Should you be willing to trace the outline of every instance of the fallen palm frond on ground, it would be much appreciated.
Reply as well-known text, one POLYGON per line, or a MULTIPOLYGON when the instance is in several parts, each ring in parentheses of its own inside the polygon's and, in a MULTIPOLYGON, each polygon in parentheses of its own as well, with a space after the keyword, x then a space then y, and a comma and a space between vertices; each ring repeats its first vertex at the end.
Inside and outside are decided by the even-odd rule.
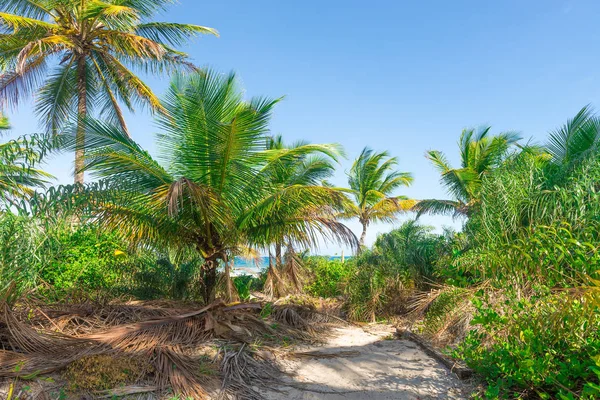
POLYGON ((218 301, 198 309, 188 305, 167 304, 164 308, 160 304, 90 305, 28 305, 28 307, 12 306, 5 300, 0 305, 0 377, 16 379, 33 379, 45 374, 62 371, 65 378, 72 378, 68 390, 89 392, 96 396, 112 396, 140 392, 173 393, 187 398, 202 399, 217 395, 224 399, 244 398, 260 399, 255 388, 276 386, 278 371, 270 359, 257 350, 261 346, 277 347, 281 343, 288 344, 292 341, 315 341, 317 333, 323 331, 322 322, 336 320, 305 306, 289 305, 269 305, 265 310, 260 303, 239 304, 230 306, 218 301), (77 375, 80 372, 97 375, 93 381, 77 375), (316 321, 322 326, 315 328, 316 321))
POLYGON ((418 322, 420 333, 437 344, 449 344, 462 339, 471 328, 470 324, 474 311, 471 301, 475 293, 488 285, 484 284, 479 286, 468 288, 440 285, 433 287, 430 291, 418 293, 412 296, 409 306, 409 312, 406 317, 414 324, 418 322))

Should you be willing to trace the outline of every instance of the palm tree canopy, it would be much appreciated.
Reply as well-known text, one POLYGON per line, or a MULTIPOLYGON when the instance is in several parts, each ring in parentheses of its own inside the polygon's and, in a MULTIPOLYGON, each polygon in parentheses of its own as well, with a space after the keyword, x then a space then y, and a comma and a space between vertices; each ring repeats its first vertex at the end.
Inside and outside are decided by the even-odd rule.
POLYGON ((287 155, 280 158, 280 165, 273 169, 273 174, 272 179, 274 183, 285 186, 298 185, 318 185, 326 183, 326 179, 332 177, 335 171, 335 163, 339 163, 340 157, 344 156, 343 148, 338 144, 320 144, 316 145, 301 141, 288 145, 285 144, 281 134, 268 138, 267 148, 287 155))
POLYGON ((410 208, 410 200, 403 196, 393 196, 394 191, 401 187, 410 185, 413 180, 412 175, 407 172, 396 171, 397 159, 389 156, 387 152, 376 153, 371 148, 365 148, 354 162, 351 168, 348 181, 354 201, 353 211, 345 217, 358 217, 363 221, 390 221, 400 211, 410 208))
POLYGON ((453 199, 447 200, 428 199, 419 201, 414 208, 419 215, 426 213, 452 215, 467 215, 471 212, 473 207, 478 202, 482 177, 503 162, 512 147, 521 139, 518 133, 512 132, 504 132, 497 135, 490 135, 491 127, 487 126, 476 129, 464 129, 459 141, 461 168, 452 168, 444 153, 434 150, 426 152, 426 156, 441 175, 441 182, 453 199))
POLYGON ((556 130, 550 133, 546 149, 552 157, 552 163, 557 166, 568 167, 585 156, 593 153, 598 149, 598 145, 600 141, 600 119, 594 114, 594 110, 590 107, 586 106, 579 111, 575 117, 567 121, 567 123, 556 130))
MULTIPOLYGON (((344 205, 345 196, 335 189, 308 184, 281 185, 272 181, 274 172, 291 159, 312 154, 334 154, 332 145, 305 145, 283 150, 268 148, 268 126, 272 110, 278 100, 259 98, 245 101, 234 74, 225 75, 209 72, 175 77, 162 103, 167 113, 159 114, 158 157, 154 158, 126 135, 120 127, 95 120, 87 120, 86 169, 95 177, 110 183, 107 190, 94 194, 94 214, 103 224, 124 234, 131 240, 151 244, 164 244, 175 247, 194 247, 207 259, 223 259, 226 253, 237 254, 248 247, 265 247, 281 236, 305 245, 316 244, 322 234, 331 239, 355 244, 356 238, 345 226, 334 219, 344 205)), ((74 134, 67 141, 70 148, 75 147, 74 134)))
POLYGON ((88 109, 96 111, 103 119, 125 127, 120 103, 133 111, 135 104, 147 105, 154 110, 160 110, 162 105, 147 85, 132 72, 131 68, 150 73, 169 71, 185 66, 192 67, 186 61, 186 55, 172 48, 185 43, 188 38, 201 34, 218 34, 214 29, 196 25, 151 21, 152 17, 174 1, 168 0, 5 0, 0 3, 0 101, 16 105, 23 96, 36 92, 36 111, 49 131, 60 129, 73 113, 78 95, 78 82, 85 81, 88 109))

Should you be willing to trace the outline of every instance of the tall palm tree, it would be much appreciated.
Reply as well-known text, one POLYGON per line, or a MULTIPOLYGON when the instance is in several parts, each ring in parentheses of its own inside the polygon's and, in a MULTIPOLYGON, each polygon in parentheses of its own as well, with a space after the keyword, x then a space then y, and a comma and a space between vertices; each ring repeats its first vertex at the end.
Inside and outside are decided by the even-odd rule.
POLYGON ((459 216, 469 216, 475 211, 478 204, 482 178, 501 163, 505 158, 512 146, 520 140, 520 136, 514 132, 505 132, 494 136, 490 135, 491 127, 487 126, 477 129, 469 129, 463 130, 459 142, 461 168, 452 168, 445 155, 439 151, 428 151, 426 156, 441 174, 441 183, 454 199, 448 200, 427 199, 418 201, 414 208, 419 216, 425 213, 459 216))
POLYGON ((350 191, 354 201, 349 210, 342 215, 343 218, 358 218, 362 226, 362 232, 360 238, 360 247, 364 246, 368 226, 373 222, 381 221, 386 222, 393 221, 400 212, 408 210, 414 205, 414 201, 404 196, 393 196, 394 191, 403 186, 409 186, 413 180, 412 175, 407 172, 396 171, 397 159, 389 156, 387 152, 376 153, 371 148, 364 148, 359 156, 354 162, 348 176, 350 191))
MULTIPOLYGON (((119 126, 86 119, 88 140, 85 169, 109 184, 107 189, 90 192, 92 216, 103 225, 120 233, 133 242, 172 248, 195 249, 204 259, 202 270, 203 295, 206 301, 213 300, 218 267, 224 265, 230 257, 245 251, 248 247, 265 248, 281 237, 300 245, 312 245, 323 235, 329 239, 356 244, 356 238, 349 229, 335 219, 343 206, 346 197, 340 191, 327 187, 303 184, 282 186, 273 183, 272 176, 285 160, 305 154, 306 148, 278 150, 268 149, 266 145, 271 112, 277 101, 259 97, 245 102, 233 74, 223 75, 209 71, 186 76, 178 76, 171 85, 162 103, 167 113, 158 115, 158 122, 163 132, 158 135, 159 157, 155 160, 126 134, 119 126)), ((69 148, 77 146, 75 134, 69 140, 69 148)))
POLYGON ((85 133, 83 121, 88 113, 96 110, 102 118, 119 124, 127 132, 120 104, 132 111, 136 104, 149 106, 153 112, 162 108, 159 101, 149 87, 130 68, 149 73, 163 73, 184 67, 193 68, 186 60, 186 54, 171 47, 184 44, 188 38, 200 34, 218 34, 213 29, 195 25, 150 21, 153 16, 174 1, 166 0, 3 0, 0 4, 0 101, 15 104, 24 96, 36 92, 36 111, 48 130, 55 133, 77 114, 78 144, 75 149, 75 183, 82 183, 85 133))

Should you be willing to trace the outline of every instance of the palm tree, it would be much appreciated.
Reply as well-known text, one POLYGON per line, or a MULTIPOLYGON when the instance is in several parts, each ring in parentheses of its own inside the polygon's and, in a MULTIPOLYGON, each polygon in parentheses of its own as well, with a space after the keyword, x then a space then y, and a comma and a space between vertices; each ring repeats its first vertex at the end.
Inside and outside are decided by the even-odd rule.
MULTIPOLYGON (((281 189, 292 186, 299 185, 317 186, 327 184, 326 179, 332 177, 335 171, 335 163, 339 162, 339 157, 344 155, 342 147, 336 144, 331 145, 313 144, 301 141, 289 145, 285 144, 281 135, 277 135, 268 140, 267 147, 272 150, 276 150, 283 153, 291 152, 294 156, 281 158, 277 167, 272 169, 273 173, 270 179, 273 184, 281 189)), ((266 292, 282 295, 286 292, 284 279, 291 283, 291 288, 297 292, 301 291, 301 280, 299 276, 300 259, 296 254, 294 247, 284 236, 275 241, 275 264, 270 263, 265 284, 266 292), (284 258, 282 252, 282 248, 287 250, 284 258)))
POLYGON ((76 110, 77 120, 78 144, 75 149, 75 183, 82 183, 85 133, 83 121, 88 113, 96 110, 102 118, 119 124, 127 132, 120 104, 132 111, 136 104, 149 106, 152 111, 163 109, 151 89, 129 68, 149 73, 161 73, 185 67, 193 68, 186 60, 186 55, 170 46, 182 45, 188 38, 200 34, 218 34, 213 29, 195 25, 160 22, 148 22, 157 12, 163 10, 173 0, 5 0, 0 3, 0 103, 9 102, 15 105, 24 96, 36 92, 36 111, 49 132, 57 133, 69 121, 76 110))
POLYGON ((600 118, 594 114, 593 110, 590 106, 586 106, 579 111, 574 118, 567 121, 567 123, 558 129, 550 133, 548 142, 545 147, 551 156, 552 165, 567 168, 583 158, 587 155, 596 153, 600 142, 600 118))
POLYGON ((392 196, 393 192, 400 187, 410 185, 413 180, 411 173, 393 170, 397 163, 396 157, 390 158, 387 152, 376 153, 369 148, 365 148, 354 162, 348 176, 350 191, 354 201, 349 210, 342 215, 343 218, 358 218, 362 226, 362 233, 360 237, 360 247, 364 246, 368 226, 373 222, 390 222, 394 220, 399 212, 408 210, 414 205, 414 201, 402 196, 392 196))
MULTIPOLYGON (((90 191, 92 217, 108 228, 119 232, 134 243, 184 249, 194 248, 204 260, 202 268, 202 288, 205 301, 213 300, 218 267, 224 265, 230 257, 243 252, 248 248, 266 248, 283 236, 297 245, 314 245, 323 234, 328 239, 355 245, 356 239, 350 230, 335 219, 343 206, 346 197, 338 190, 322 186, 302 184, 283 186, 273 183, 272 177, 281 164, 306 152, 304 147, 280 150, 268 149, 266 145, 271 112, 277 101, 263 98, 244 101, 233 74, 223 75, 210 72, 179 76, 172 82, 163 102, 166 113, 158 115, 158 123, 162 130, 158 137, 159 161, 155 160, 126 134, 120 126, 86 119, 87 136, 85 166, 94 176, 107 182, 107 189, 90 191)), ((69 148, 77 146, 76 136, 69 138, 69 148)))
POLYGON ((469 129, 463 130, 459 143, 461 162, 461 168, 452 168, 444 154, 439 151, 428 151, 426 156, 441 174, 441 183, 452 196, 453 200, 442 200, 432 199, 420 200, 414 207, 418 217, 424 213, 453 215, 454 216, 468 216, 472 214, 478 205, 482 177, 502 163, 512 146, 520 140, 520 136, 513 132, 505 132, 494 136, 490 135, 491 127, 487 126, 477 129, 469 129))

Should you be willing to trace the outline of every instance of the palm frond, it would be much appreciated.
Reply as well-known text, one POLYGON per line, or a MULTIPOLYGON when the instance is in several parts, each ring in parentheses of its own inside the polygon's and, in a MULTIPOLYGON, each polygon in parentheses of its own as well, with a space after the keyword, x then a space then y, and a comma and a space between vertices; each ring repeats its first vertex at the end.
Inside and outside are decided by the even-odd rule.
POLYGON ((218 31, 212 28, 197 25, 161 22, 152 22, 136 25, 136 31, 137 34, 158 43, 168 44, 174 46, 179 46, 187 43, 191 37, 197 36, 201 34, 210 34, 215 36, 219 36, 218 31))
POLYGON ((426 199, 424 200, 420 200, 414 205, 412 209, 417 212, 417 218, 424 214, 443 215, 448 215, 457 216, 463 214, 465 209, 465 204, 457 201, 449 200, 426 199))

